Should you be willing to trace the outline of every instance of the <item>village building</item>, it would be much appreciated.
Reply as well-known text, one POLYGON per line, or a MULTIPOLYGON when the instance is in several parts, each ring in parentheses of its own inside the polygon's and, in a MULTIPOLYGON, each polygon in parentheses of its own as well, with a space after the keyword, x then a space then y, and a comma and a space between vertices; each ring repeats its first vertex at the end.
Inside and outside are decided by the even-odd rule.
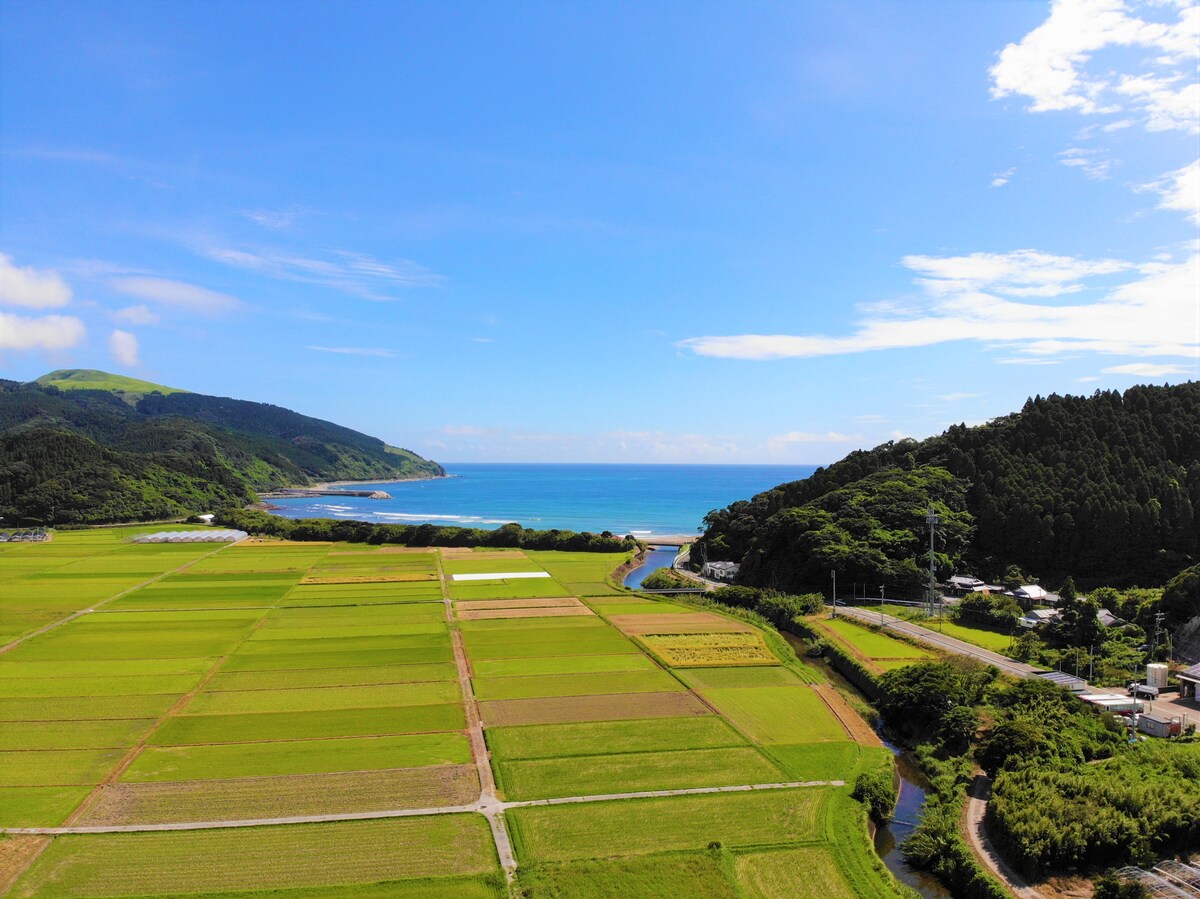
POLYGON ((740 566, 736 563, 729 561, 717 561, 704 564, 701 572, 702 576, 716 580, 727 581, 733 581, 739 570, 740 566))

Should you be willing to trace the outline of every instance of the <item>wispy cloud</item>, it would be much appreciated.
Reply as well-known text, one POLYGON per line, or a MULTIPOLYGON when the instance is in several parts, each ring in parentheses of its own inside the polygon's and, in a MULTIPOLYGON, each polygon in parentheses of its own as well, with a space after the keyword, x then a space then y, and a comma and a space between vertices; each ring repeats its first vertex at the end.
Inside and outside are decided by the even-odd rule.
POLYGON ((160 322, 160 317, 144 304, 138 304, 120 309, 112 313, 112 317, 120 322, 132 325, 154 325, 160 322))
POLYGON ((314 345, 310 345, 307 349, 319 352, 359 356, 380 357, 384 357, 391 358, 396 356, 395 352, 391 350, 380 348, 348 347, 330 347, 314 345))
POLYGON ((469 338, 469 340, 476 343, 485 344, 490 344, 495 342, 494 339, 489 337, 474 336, 469 338))
POLYGON ((1017 167, 1012 167, 994 174, 990 183, 990 187, 997 188, 1006 185, 1017 171, 1017 167))
POLYGON ((440 287, 445 283, 445 278, 411 260, 381 261, 367 254, 341 250, 333 251, 323 258, 301 255, 281 250, 265 248, 241 248, 211 244, 202 246, 199 251, 205 257, 230 266, 257 272, 275 279, 319 285, 365 299, 383 301, 396 299, 392 292, 403 289, 440 287))
POLYGON ((9 255, 0 253, 0 304, 37 309, 63 307, 71 301, 72 292, 70 288, 57 272, 16 266, 9 255))
POLYGON ((853 332, 846 336, 763 334, 694 337, 676 345, 698 355, 722 358, 757 360, 811 357, 926 346, 966 340, 1007 347, 1018 355, 1048 362, 1069 352, 1200 357, 1200 326, 1195 313, 1195 298, 1200 287, 1200 255, 1179 263, 1155 262, 1137 265, 1121 260, 1085 260, 1022 250, 1007 254, 976 254, 954 257, 909 256, 902 262, 919 276, 916 281, 926 294, 923 301, 893 308, 877 305, 866 309, 853 332), (1098 298, 1067 304, 1060 298, 1090 289, 1098 298), (1120 275, 1125 282, 1103 290, 1089 281, 1120 275))
POLYGON ((311 213, 309 209, 297 206, 293 206, 285 209, 273 210, 264 209, 239 211, 241 216, 265 228, 275 231, 284 231, 293 227, 298 219, 311 213))
POLYGON ((1190 369, 1182 365, 1174 364, 1134 363, 1103 368, 1103 373, 1131 375, 1139 377, 1159 377, 1175 375, 1188 375, 1192 377, 1200 376, 1200 367, 1193 365, 1190 369))
POLYGON ((238 298, 184 282, 155 277, 127 277, 110 280, 109 286, 117 292, 170 307, 203 314, 220 314, 242 310, 246 305, 238 298))
POLYGON ((943 394, 937 398, 945 402, 955 402, 967 399, 976 398, 981 395, 977 393, 959 392, 952 392, 954 393, 943 394))
POLYGON ((1177 4, 1175 21, 1155 21, 1170 4, 1144 5, 1145 13, 1134 14, 1123 0, 1054 0, 1048 18, 1018 42, 1007 45, 990 71, 994 98, 1017 96, 1029 99, 1032 112, 1072 110, 1084 114, 1139 114, 1143 126, 1150 131, 1178 130, 1200 134, 1200 86, 1192 80, 1200 48, 1200 8, 1190 3, 1177 4), (1151 52, 1138 56, 1127 72, 1115 68, 1120 55, 1108 53, 1102 63, 1095 58, 1102 52, 1122 48, 1143 48, 1151 52))
POLYGON ((118 329, 114 329, 111 334, 108 343, 110 351, 114 359, 122 366, 128 368, 138 367, 139 361, 139 345, 137 337, 132 333, 118 329))
POLYGON ((1074 147, 1059 153, 1059 160, 1062 165, 1078 169, 1088 177, 1094 180, 1104 180, 1108 179, 1117 161, 1100 150, 1074 147))

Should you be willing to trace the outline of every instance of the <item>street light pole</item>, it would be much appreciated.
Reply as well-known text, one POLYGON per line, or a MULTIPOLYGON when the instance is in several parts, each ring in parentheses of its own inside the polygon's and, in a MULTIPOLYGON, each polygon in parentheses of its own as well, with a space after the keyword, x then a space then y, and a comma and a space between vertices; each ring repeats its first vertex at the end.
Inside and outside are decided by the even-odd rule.
POLYGON ((939 523, 940 519, 931 505, 926 517, 926 521, 929 527, 929 607, 931 616, 935 615, 935 606, 937 599, 935 569, 934 542, 935 536, 935 526, 939 523))

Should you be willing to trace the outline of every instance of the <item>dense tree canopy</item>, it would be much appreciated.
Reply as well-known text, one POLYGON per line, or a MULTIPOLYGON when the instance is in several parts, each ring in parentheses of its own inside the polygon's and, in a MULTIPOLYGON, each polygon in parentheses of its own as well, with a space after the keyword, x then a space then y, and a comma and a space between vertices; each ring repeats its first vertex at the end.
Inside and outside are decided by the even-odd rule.
POLYGON ((694 553, 743 562, 743 581, 792 589, 828 582, 828 569, 837 568, 848 580, 918 585, 927 562, 925 513, 931 502, 943 519, 938 531, 939 573, 960 564, 991 580, 1038 577, 1045 583, 1056 583, 1073 573, 1085 588, 1098 584, 1161 584, 1200 556, 1200 382, 1099 392, 1088 398, 1055 395, 1030 399, 1021 411, 977 427, 958 426, 925 441, 898 441, 855 453, 804 480, 786 484, 712 512, 705 519, 707 530, 694 553))
POLYGON ((304 485, 316 480, 386 479, 445 474, 441 466, 356 431, 269 405, 188 393, 128 395, 102 390, 61 390, 56 387, 0 380, 0 515, 13 523, 84 523, 166 518, 248 501, 256 490, 283 485, 304 485))

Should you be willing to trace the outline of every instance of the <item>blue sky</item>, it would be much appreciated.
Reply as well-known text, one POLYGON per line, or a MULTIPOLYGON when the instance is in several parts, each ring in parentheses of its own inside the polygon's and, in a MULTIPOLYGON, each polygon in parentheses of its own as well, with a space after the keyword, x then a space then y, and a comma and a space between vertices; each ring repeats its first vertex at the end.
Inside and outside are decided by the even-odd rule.
POLYGON ((1200 83, 1200 3, 1055 2, 711 3, 77 2, 9 0, 0 7, 0 375, 24 381, 57 367, 102 368, 208 393, 267 401, 350 425, 443 461, 831 462, 852 449, 1009 413, 1030 397, 1200 377, 1200 83))

